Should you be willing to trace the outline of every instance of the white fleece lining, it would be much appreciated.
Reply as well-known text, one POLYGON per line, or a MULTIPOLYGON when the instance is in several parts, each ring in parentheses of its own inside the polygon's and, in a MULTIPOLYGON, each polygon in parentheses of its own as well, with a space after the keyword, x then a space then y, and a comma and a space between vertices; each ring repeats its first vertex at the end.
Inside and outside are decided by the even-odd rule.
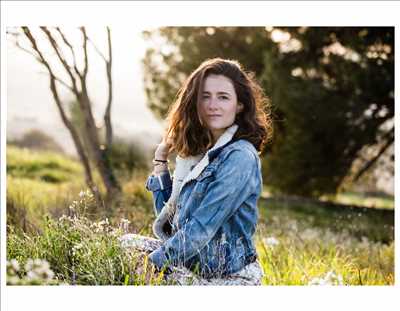
MULTIPOLYGON (((234 124, 226 130, 211 149, 209 149, 203 157, 195 166, 185 177, 182 183, 179 188, 178 195, 185 184, 194 179, 196 179, 207 166, 210 163, 208 155, 210 152, 226 144, 230 141, 231 141, 233 136, 236 132, 239 126, 235 124, 234 124)), ((184 158, 183 161, 185 160, 184 158)))
POLYGON ((234 124, 226 130, 223 134, 217 141, 215 145, 210 149, 209 149, 203 157, 196 165, 186 176, 181 185, 179 191, 178 195, 179 194, 184 185, 190 181, 196 179, 208 165, 209 163, 209 158, 208 156, 211 151, 215 150, 220 147, 231 141, 238 128, 238 125, 234 124))

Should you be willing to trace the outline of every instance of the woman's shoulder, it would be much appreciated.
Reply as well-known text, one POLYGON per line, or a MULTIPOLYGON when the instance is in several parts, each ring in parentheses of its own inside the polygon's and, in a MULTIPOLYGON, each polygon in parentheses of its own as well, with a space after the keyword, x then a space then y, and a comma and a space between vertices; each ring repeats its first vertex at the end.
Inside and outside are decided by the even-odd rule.
POLYGON ((220 156, 225 159, 226 158, 234 154, 236 155, 234 156, 245 161, 246 159, 250 160, 254 160, 259 158, 258 153, 254 146, 248 141, 244 139, 240 139, 231 143, 226 147, 224 149, 221 153, 220 156))

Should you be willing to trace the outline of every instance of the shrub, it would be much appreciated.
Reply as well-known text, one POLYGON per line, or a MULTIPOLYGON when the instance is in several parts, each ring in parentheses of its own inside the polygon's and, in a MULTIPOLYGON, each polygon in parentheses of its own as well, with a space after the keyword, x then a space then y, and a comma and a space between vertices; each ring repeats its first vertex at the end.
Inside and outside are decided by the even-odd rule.
POLYGON ((135 170, 149 170, 149 160, 150 155, 143 149, 139 143, 135 142, 129 142, 120 138, 114 140, 112 145, 109 151, 109 158, 111 162, 113 167, 118 170, 120 174, 132 173, 134 169, 135 170))
POLYGON ((54 139, 54 138, 48 135, 42 131, 37 129, 32 129, 24 134, 22 138, 14 140, 9 142, 10 143, 21 148, 25 148, 39 150, 44 150, 51 151, 59 153, 64 153, 63 149, 54 139))

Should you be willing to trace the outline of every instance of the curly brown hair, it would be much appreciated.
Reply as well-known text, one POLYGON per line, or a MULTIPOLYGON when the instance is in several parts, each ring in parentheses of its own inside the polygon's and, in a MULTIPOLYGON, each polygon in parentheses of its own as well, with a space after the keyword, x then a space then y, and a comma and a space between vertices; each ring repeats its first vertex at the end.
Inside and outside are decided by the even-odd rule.
POLYGON ((238 61, 219 58, 213 58, 205 61, 196 69, 192 72, 178 92, 174 103, 169 110, 167 119, 169 123, 167 135, 171 142, 170 151, 175 151, 179 155, 183 157, 191 156, 206 152, 214 143, 212 137, 211 132, 201 123, 197 107, 200 101, 201 91, 204 86, 204 82, 208 75, 212 74, 225 76, 232 81, 237 97, 238 102, 243 104, 243 109, 236 117, 235 122, 239 127, 233 139, 247 139, 260 153, 264 149, 265 145, 272 137, 272 122, 270 110, 270 101, 264 94, 262 89, 255 79, 254 73, 246 72, 238 61))

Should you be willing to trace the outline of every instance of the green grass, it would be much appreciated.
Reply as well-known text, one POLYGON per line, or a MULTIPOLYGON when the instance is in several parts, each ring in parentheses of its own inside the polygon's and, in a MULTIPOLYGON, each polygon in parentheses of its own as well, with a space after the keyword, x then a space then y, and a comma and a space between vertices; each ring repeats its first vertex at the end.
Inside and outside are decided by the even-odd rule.
MULTIPOLYGON (((112 226, 108 221, 94 222, 83 216, 72 215, 74 216, 64 216, 57 220, 47 219, 42 234, 28 236, 11 228, 7 240, 7 258, 16 260, 23 267, 32 258, 39 258, 48 262, 53 272, 55 283, 79 285, 157 285, 164 284, 163 275, 150 269, 142 269, 146 259, 140 252, 129 252, 122 248, 118 239, 123 233, 122 228, 112 226)), ((17 274, 19 280, 13 284, 20 284, 29 283, 29 278, 25 277, 26 269, 21 269, 17 274)))
MULTIPOLYGON (((340 230, 323 226, 310 226, 307 220, 294 217, 289 213, 271 215, 269 212, 269 217, 260 221, 256 238, 257 251, 265 274, 263 282, 267 285, 306 285, 316 278, 323 278, 330 270, 343 278, 342 284, 351 285, 385 285, 394 284, 394 240, 386 243, 372 241, 364 235, 361 239, 351 234, 349 230, 344 229, 340 230), (280 243, 274 246, 269 245, 264 237, 273 237, 280 243)), ((264 206, 262 212, 269 208, 264 206)))
POLYGON ((7 220, 9 224, 13 224, 28 230, 34 230, 43 225, 44 215, 47 213, 57 217, 66 212, 74 197, 79 193, 81 189, 85 188, 83 171, 79 162, 68 158, 62 155, 50 152, 42 152, 19 148, 7 145, 7 220))
POLYGON ((35 152, 31 150, 18 148, 13 146, 7 146, 6 156, 7 158, 7 175, 19 178, 29 179, 51 183, 59 183, 71 181, 78 175, 82 175, 83 171, 80 163, 57 153, 40 151, 35 152))
POLYGON ((338 193, 333 201, 338 203, 352 205, 356 205, 373 208, 382 209, 380 208, 387 209, 394 209, 394 197, 387 195, 371 195, 373 194, 366 195, 359 193, 349 191, 349 192, 338 193))
MULTIPOLYGON (((120 233, 119 222, 121 218, 130 219, 129 232, 151 235, 151 226, 154 219, 151 193, 144 188, 147 172, 135 171, 129 179, 121 179, 123 189, 120 200, 113 208, 113 214, 108 223, 101 222, 101 213, 75 218, 69 207, 74 200, 75 207, 80 201, 79 192, 85 189, 82 170, 78 162, 56 154, 36 152, 7 147, 7 260, 16 259, 23 267, 30 257, 48 260, 58 282, 72 284, 117 284, 121 285, 164 284, 160 275, 150 272, 150 277, 137 272, 139 267, 145 265, 145 259, 137 254, 128 254, 120 248, 117 237, 120 233)), ((358 285, 390 285, 394 283, 394 227, 390 214, 380 213, 371 207, 372 214, 361 211, 325 209, 309 204, 286 204, 279 202, 259 200, 260 217, 255 239, 258 254, 265 273, 263 284, 270 285, 308 284, 317 278, 322 278, 331 272, 341 277, 343 284, 358 285), (279 244, 271 247, 266 241, 266 237, 274 237, 279 244)), ((335 198, 336 202, 370 206, 371 198, 352 193, 345 193, 335 198)), ((392 198, 381 197, 381 202, 373 205, 378 208, 394 206, 392 198)), ((20 277, 27 271, 21 268, 20 277)))

